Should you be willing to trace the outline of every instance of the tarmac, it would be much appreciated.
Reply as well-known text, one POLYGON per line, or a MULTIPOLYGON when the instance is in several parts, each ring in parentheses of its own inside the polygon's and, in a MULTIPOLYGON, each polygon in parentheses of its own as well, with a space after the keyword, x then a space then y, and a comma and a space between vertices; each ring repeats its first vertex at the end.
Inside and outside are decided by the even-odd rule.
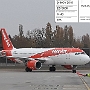
MULTIPOLYGON (((30 72, 26 72, 22 69, 0 69, 0 90, 90 90, 90 77, 86 77, 80 76, 79 75, 68 70, 58 70, 55 72, 50 72, 47 70, 39 70, 30 72)), ((84 74, 89 73, 90 73, 90 70, 77 70, 77 72, 84 74)))

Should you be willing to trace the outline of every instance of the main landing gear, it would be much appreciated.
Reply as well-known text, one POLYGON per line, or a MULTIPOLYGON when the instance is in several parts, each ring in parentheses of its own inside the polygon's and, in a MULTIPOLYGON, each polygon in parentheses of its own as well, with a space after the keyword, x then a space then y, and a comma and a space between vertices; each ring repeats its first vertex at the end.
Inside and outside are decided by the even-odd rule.
POLYGON ((76 73, 76 71, 77 65, 73 65, 72 69, 72 73, 76 73))
POLYGON ((54 65, 51 67, 49 67, 49 71, 55 71, 56 69, 54 66, 54 65))
POLYGON ((32 69, 31 69, 27 67, 25 69, 26 72, 32 72, 32 69))

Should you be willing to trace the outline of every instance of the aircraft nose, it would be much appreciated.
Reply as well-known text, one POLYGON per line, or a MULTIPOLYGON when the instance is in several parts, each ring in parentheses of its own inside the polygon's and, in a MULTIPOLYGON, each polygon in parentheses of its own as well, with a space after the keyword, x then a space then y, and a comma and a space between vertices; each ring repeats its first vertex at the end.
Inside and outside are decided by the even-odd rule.
POLYGON ((85 61, 87 62, 85 63, 89 63, 90 61, 90 57, 88 55, 85 61))

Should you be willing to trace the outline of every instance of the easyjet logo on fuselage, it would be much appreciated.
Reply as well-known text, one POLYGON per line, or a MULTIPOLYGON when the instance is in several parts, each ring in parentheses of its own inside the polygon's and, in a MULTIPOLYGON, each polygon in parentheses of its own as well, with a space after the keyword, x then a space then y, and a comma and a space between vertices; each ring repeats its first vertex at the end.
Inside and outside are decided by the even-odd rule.
POLYGON ((52 53, 57 54, 64 54, 68 51, 66 50, 62 50, 64 49, 60 50, 52 50, 52 53))
POLYGON ((5 40, 8 47, 10 47, 10 45, 9 41, 6 36, 3 30, 2 31, 2 32, 4 39, 5 40))

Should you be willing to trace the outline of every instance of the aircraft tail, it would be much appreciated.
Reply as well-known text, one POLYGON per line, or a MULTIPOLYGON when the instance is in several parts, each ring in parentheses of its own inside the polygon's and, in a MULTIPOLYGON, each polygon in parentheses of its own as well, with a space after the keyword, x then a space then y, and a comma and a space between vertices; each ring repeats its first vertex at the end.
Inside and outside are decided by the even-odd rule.
POLYGON ((3 49, 6 50, 12 50, 14 48, 12 43, 8 35, 7 34, 5 29, 3 28, 1 28, 2 40, 3 49))

